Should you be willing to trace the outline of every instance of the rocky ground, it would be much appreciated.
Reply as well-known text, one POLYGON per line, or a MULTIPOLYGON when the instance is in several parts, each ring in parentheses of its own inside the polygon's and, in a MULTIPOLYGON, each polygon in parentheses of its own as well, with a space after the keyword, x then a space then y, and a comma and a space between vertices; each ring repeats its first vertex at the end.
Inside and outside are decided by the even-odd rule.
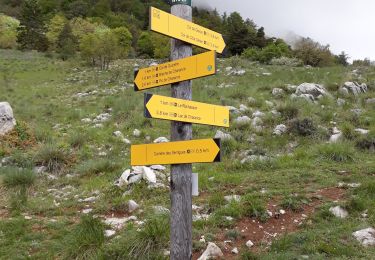
MULTIPOLYGON (((199 175, 200 195, 193 198, 193 213, 194 259, 207 259, 213 257, 228 259, 315 259, 329 258, 346 259, 371 259, 375 250, 375 67, 336 67, 320 68, 277 66, 264 66, 236 58, 218 61, 219 69, 216 76, 193 81, 193 100, 228 106, 231 112, 231 125, 229 129, 194 125, 194 138, 222 138, 223 162, 216 164, 195 164, 193 170, 199 175)), ((64 62, 35 53, 24 53, 0 50, 0 258, 71 259, 168 259, 169 231, 169 167, 158 165, 146 167, 129 167, 129 149, 131 144, 169 142, 169 122, 145 119, 143 115, 143 93, 134 92, 132 84, 133 69, 161 61, 139 60, 117 61, 107 72, 83 66, 79 61, 64 62)), ((149 91, 163 95, 169 95, 169 87, 149 91)))

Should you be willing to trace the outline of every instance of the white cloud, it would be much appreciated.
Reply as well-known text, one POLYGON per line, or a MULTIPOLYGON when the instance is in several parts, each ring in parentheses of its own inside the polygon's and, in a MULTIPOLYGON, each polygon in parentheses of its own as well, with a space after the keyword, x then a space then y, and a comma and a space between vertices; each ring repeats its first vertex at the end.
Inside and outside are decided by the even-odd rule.
POLYGON ((303 36, 312 38, 323 44, 330 44, 332 51, 336 53, 344 51, 350 56, 355 59, 359 58, 362 59, 368 57, 375 61, 375 15, 373 14, 375 9, 375 0, 192 0, 195 5, 205 4, 217 9, 222 13, 225 11, 229 13, 235 11, 239 12, 245 18, 251 18, 257 25, 265 27, 266 31, 269 35, 282 36, 291 31, 303 36))

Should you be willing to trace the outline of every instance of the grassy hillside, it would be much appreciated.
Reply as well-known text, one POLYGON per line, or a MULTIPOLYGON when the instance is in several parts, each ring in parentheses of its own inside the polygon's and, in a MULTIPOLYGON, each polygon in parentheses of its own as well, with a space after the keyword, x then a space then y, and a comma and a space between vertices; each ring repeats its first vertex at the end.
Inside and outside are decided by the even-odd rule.
MULTIPOLYGON (((227 129, 194 125, 194 138, 213 138, 217 130, 228 133, 234 138, 223 142, 223 162, 215 164, 195 164, 193 170, 199 174, 200 196, 194 199, 194 257, 201 255, 210 240, 222 249, 226 259, 307 259, 333 258, 338 259, 371 259, 375 252, 375 247, 362 247, 351 234, 356 230, 375 226, 375 163, 373 145, 375 134, 375 106, 365 101, 375 97, 375 67, 335 67, 319 68, 258 65, 238 58, 218 60, 219 71, 216 76, 193 81, 193 99, 197 101, 243 108, 231 114, 231 127, 227 129), (290 98, 295 91, 291 85, 299 85, 305 82, 322 84, 331 95, 314 102, 290 98), (369 89, 366 94, 343 96, 337 90, 347 81, 366 83, 369 89), (339 205, 346 209, 350 215, 344 219, 335 218, 328 209, 339 205), (247 116, 252 119, 258 115, 261 120, 262 130, 251 123, 236 123, 236 117, 247 116), (336 143, 328 143, 335 125, 342 133, 342 138, 336 143), (243 76, 228 76, 229 67, 246 70, 243 76), (288 130, 280 136, 273 134, 275 126, 284 124, 288 130), (274 88, 283 88, 283 94, 275 97, 272 93, 274 88), (244 245, 249 239, 255 244, 250 250, 244 245), (365 135, 358 133, 357 128, 369 130, 365 135), (345 100, 345 105, 337 105, 337 98, 345 100), (224 196, 240 195, 239 201, 224 196), (239 249, 238 255, 230 252, 235 246, 239 249)), ((0 50, 0 100, 11 103, 18 124, 15 130, 0 140, 0 259, 163 259, 169 244, 168 215, 163 208, 169 208, 168 168, 157 174, 158 186, 150 187, 145 180, 134 184, 118 187, 114 184, 125 170, 131 168, 128 139, 133 144, 148 143, 162 136, 169 138, 170 122, 143 118, 143 93, 134 91, 132 85, 134 66, 147 67, 151 60, 123 60, 115 62, 107 72, 85 67, 78 61, 65 62, 43 56, 37 53, 0 50), (111 218, 129 218, 122 228, 110 226, 111 218), (128 200, 133 200, 139 204, 139 209, 129 213, 128 200), (105 229, 117 231, 114 236, 104 236, 105 229), (134 136, 134 129, 140 130, 140 135, 134 136)), ((149 91, 163 95, 170 95, 168 86, 149 91)))

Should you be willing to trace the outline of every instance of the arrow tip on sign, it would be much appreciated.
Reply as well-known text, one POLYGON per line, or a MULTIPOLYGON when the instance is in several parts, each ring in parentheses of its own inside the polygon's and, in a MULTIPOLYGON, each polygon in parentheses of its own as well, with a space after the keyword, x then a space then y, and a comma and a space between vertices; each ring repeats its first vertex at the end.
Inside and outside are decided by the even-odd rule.
POLYGON ((139 81, 138 77, 139 69, 136 69, 134 72, 134 91, 138 91, 140 90, 138 86, 139 81))
POLYGON ((218 152, 214 160, 214 162, 221 162, 221 139, 216 138, 214 139, 213 140, 217 146, 218 148, 218 152))

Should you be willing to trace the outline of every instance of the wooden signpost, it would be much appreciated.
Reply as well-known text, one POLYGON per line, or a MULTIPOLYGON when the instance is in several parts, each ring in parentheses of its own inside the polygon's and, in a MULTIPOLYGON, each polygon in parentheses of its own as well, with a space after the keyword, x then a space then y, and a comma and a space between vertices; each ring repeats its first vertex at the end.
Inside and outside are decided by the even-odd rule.
POLYGON ((170 14, 153 7, 150 8, 150 28, 154 31, 172 37, 171 44, 171 62, 139 70, 135 74, 135 91, 139 91, 171 84, 171 97, 166 97, 149 94, 145 94, 145 117, 161 119, 171 121, 171 138, 172 142, 155 144, 131 145, 131 165, 136 166, 159 164, 171 164, 170 194, 171 200, 171 214, 170 219, 171 231, 170 260, 192 259, 192 163, 208 163, 220 161, 220 139, 214 139, 192 140, 192 123, 225 127, 229 127, 229 112, 227 108, 215 105, 211 105, 192 101, 192 79, 216 74, 216 52, 222 53, 225 47, 225 43, 221 34, 192 23, 192 13, 191 0, 168 0, 172 6, 170 14), (209 52, 192 56, 192 44, 210 50, 209 52))
POLYGON ((229 127, 229 109, 226 107, 214 105, 180 99, 173 98, 156 95, 145 93, 145 117, 152 118, 177 121, 191 123, 225 127, 229 127))
POLYGON ((135 73, 134 87, 136 91, 138 91, 152 88, 166 85, 183 81, 207 76, 216 74, 216 54, 213 50, 205 53, 174 61, 147 68, 141 69, 135 73))

